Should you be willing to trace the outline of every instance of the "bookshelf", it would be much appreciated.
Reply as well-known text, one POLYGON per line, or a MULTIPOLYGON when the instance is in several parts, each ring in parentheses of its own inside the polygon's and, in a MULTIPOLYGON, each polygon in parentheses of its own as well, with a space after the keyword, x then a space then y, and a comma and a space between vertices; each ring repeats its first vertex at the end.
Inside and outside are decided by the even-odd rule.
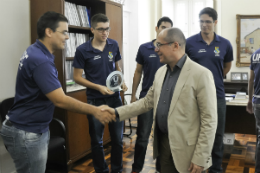
MULTIPOLYGON (((109 37, 117 41, 119 45, 120 52, 122 53, 123 26, 122 9, 122 5, 108 0, 31 0, 30 3, 31 31, 31 43, 35 42, 37 38, 36 24, 38 20, 41 15, 48 11, 54 11, 65 15, 65 2, 73 3, 79 5, 86 6, 87 8, 91 8, 91 16, 98 13, 102 13, 107 15, 110 20, 111 31, 110 32, 109 37)), ((87 116, 64 110, 59 108, 55 108, 54 117, 62 120, 66 127, 66 141, 67 159, 68 168, 71 168, 74 162, 85 156, 91 152, 91 140, 89 135, 88 124, 87 116)), ((58 76, 64 91, 67 95, 77 99, 84 102, 87 102, 86 93, 86 89, 82 88, 78 90, 73 90, 69 93, 66 84, 66 71, 68 70, 66 67, 66 62, 73 61, 74 57, 73 56, 69 57, 66 56, 66 49, 54 53, 55 57, 55 64, 59 74, 58 76)), ((85 27, 79 26, 69 25, 69 32, 74 33, 89 34, 89 37, 93 37, 89 27, 85 27)), ((110 141, 110 137, 108 128, 108 124, 105 127, 103 140, 105 145, 110 141)))

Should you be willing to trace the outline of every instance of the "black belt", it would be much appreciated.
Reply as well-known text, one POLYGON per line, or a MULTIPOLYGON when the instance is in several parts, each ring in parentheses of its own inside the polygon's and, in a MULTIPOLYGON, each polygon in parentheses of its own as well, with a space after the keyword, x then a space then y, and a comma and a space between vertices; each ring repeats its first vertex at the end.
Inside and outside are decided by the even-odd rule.
POLYGON ((12 122, 8 120, 6 120, 5 125, 11 127, 13 126, 12 122))

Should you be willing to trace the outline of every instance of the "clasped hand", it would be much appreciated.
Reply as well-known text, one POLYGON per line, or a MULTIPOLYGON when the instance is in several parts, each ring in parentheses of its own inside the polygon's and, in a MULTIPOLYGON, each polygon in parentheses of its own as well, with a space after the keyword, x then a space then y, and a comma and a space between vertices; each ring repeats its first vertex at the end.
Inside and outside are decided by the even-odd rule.
POLYGON ((116 117, 114 109, 107 106, 107 105, 103 105, 98 107, 98 111, 94 114, 94 117, 103 124, 110 123, 108 122, 116 121, 116 117))

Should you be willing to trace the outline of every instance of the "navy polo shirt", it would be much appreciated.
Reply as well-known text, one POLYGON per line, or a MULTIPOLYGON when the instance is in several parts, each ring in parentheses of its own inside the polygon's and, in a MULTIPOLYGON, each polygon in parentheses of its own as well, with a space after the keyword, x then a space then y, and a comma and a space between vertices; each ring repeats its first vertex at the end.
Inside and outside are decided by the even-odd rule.
POLYGON ((54 61, 54 57, 42 43, 37 39, 36 42, 27 48, 20 59, 17 76, 16 82, 15 95, 15 99, 14 104, 9 112, 8 111, 7 117, 14 125, 17 128, 25 131, 37 133, 43 133, 47 131, 50 123, 52 119, 55 106, 45 95, 50 92, 61 87, 61 85, 58 79, 58 73, 55 66, 54 61))
POLYGON ((223 79, 223 67, 224 63, 231 62, 233 59, 233 51, 231 43, 226 39, 216 34, 215 35, 214 40, 208 46, 207 44, 202 38, 201 33, 195 35, 188 38, 186 42, 186 53, 190 58, 191 59, 201 65, 209 69, 212 73, 214 77, 215 84, 217 93, 217 98, 221 99, 225 97, 225 93, 223 79))
POLYGON ((155 74, 158 69, 165 64, 160 63, 160 60, 158 54, 154 51, 155 47, 153 43, 154 43, 155 40, 153 40, 150 42, 145 43, 140 46, 136 57, 136 61, 137 63, 142 65, 143 67, 143 77, 142 90, 140 94, 139 98, 144 98, 147 93, 150 87, 152 86, 154 79, 155 74))
MULTIPOLYGON (((115 71, 115 62, 120 61, 121 57, 119 50, 118 43, 114 40, 108 38, 106 42, 106 45, 103 51, 93 48, 91 43, 93 39, 92 39, 81 45, 76 49, 75 58, 74 57, 73 67, 81 69, 84 69, 85 75, 87 80, 93 83, 101 85, 106 86, 106 80, 108 76, 111 72, 115 71)), ((87 99, 94 99, 101 98, 110 97, 112 96, 110 95, 104 95, 97 90, 89 88, 87 88, 86 95, 87 95, 87 99)), ((116 93, 112 95, 113 96, 119 96, 119 92, 116 92, 116 93)))
POLYGON ((253 98, 253 103, 256 104, 260 104, 260 49, 257 50, 257 51, 252 54, 251 58, 251 62, 250 69, 254 71, 254 76, 255 74, 254 81, 254 94, 255 96, 253 98))

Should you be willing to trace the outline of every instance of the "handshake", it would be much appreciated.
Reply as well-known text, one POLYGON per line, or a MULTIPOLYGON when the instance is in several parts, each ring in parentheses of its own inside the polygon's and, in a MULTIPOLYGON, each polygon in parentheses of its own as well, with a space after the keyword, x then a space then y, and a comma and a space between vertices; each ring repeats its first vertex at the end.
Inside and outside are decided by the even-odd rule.
POLYGON ((93 116, 99 121, 103 124, 110 123, 108 122, 116 121, 115 109, 114 108, 110 108, 110 107, 106 105, 102 105, 102 106, 97 107, 98 109, 93 116))

